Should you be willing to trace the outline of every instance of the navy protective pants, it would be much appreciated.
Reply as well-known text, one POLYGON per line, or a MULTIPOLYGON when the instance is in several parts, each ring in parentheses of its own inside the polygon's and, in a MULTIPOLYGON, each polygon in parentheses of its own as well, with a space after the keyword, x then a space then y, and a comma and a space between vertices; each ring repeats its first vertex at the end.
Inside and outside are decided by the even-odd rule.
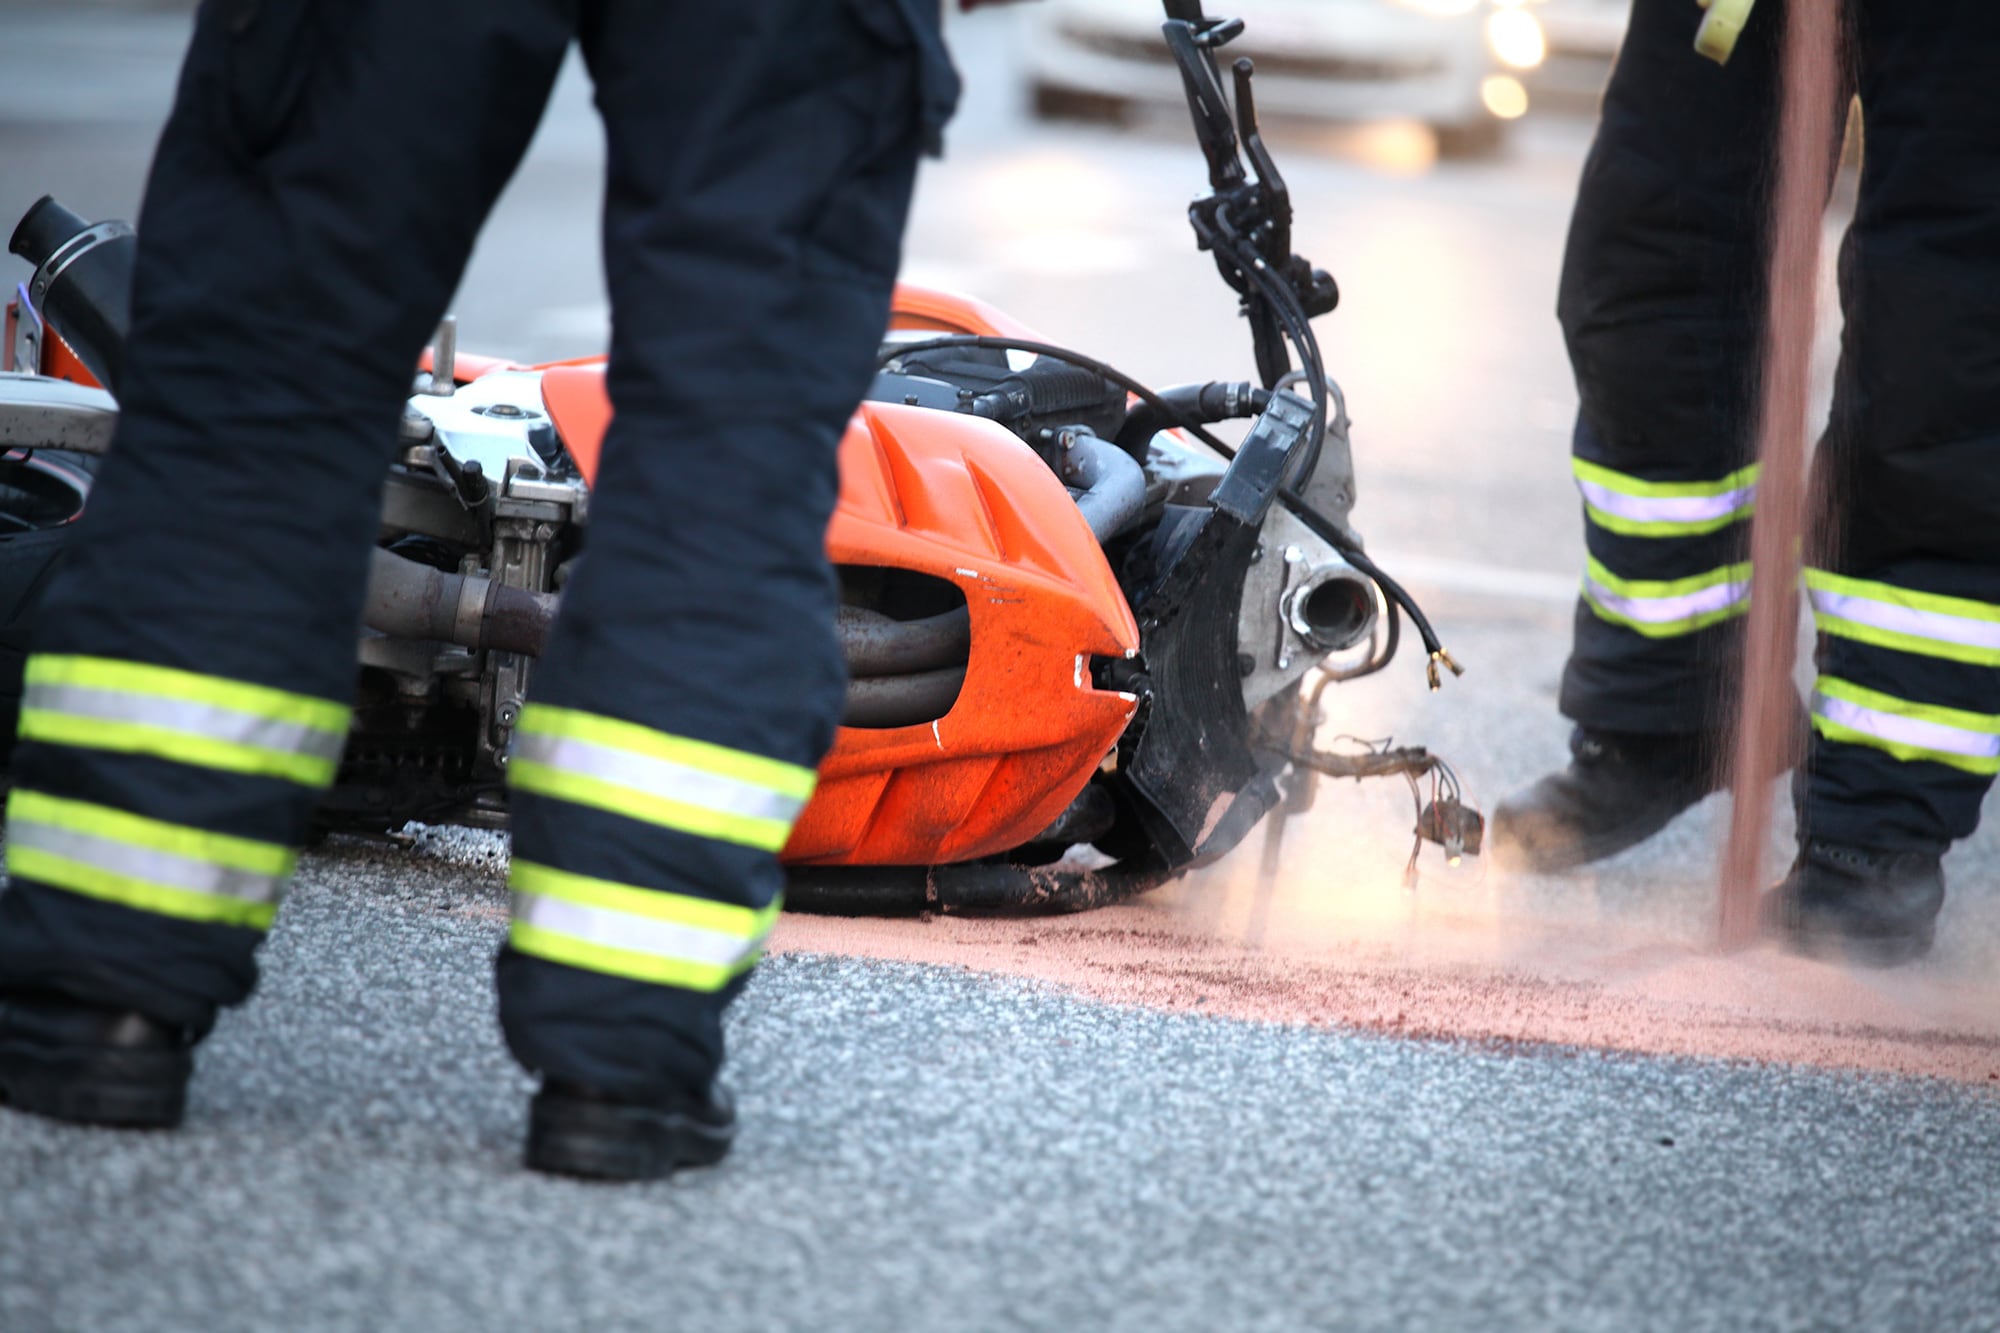
MULTIPOLYGON (((1870 848, 1935 851, 1970 833, 2000 757, 2000 329, 2000 125, 1992 110, 1992 70, 2000 66, 2000 7, 1941 0, 1847 0, 1848 60, 1839 108, 1858 92, 1867 132, 1857 211, 1839 255, 1844 336, 1831 418, 1814 466, 1823 512, 1806 579, 1819 633, 1810 763, 1799 784, 1802 822, 1816 838, 1870 848)), ((1746 523, 1755 506, 1754 415, 1763 309, 1782 0, 1759 4, 1731 62, 1720 68, 1690 52, 1690 11, 1676 0, 1639 0, 1607 94, 1573 218, 1558 307, 1581 397, 1573 449, 1590 556, 1560 706, 1589 728, 1648 733, 1707 733, 1727 724, 1748 587, 1746 523)))
POLYGON ((527 146, 571 41, 586 55, 609 140, 603 239, 614 314, 609 384, 617 415, 604 447, 587 544, 517 733, 513 928, 499 965, 503 1027, 528 1067, 628 1095, 707 1084, 722 1059, 720 1018, 768 931, 782 883, 776 855, 832 737, 844 694, 824 533, 837 494, 836 441, 874 371, 918 157, 936 141, 957 92, 930 0, 210 0, 203 7, 146 193, 120 431, 44 612, 29 663, 7 830, 11 883, 0 899, 0 987, 54 989, 204 1030, 256 983, 254 956, 344 737, 367 562, 414 363, 459 279, 480 226, 527 146))

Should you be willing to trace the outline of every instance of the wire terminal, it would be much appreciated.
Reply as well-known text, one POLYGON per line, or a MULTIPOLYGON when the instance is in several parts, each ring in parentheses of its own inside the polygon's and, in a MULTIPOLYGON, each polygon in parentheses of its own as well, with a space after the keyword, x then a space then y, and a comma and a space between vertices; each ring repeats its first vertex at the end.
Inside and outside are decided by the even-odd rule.
POLYGON ((1464 668, 1454 660, 1447 650, 1440 647, 1430 653, 1426 668, 1429 689, 1434 692, 1441 688, 1441 679, 1440 666, 1448 668, 1454 676, 1463 676, 1464 668))

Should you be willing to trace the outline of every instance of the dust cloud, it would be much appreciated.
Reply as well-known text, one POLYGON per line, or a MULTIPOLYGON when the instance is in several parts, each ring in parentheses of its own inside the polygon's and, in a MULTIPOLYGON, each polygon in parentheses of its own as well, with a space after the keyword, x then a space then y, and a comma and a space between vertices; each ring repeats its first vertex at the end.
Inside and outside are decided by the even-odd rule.
POLYGON ((1675 839, 1688 854, 1623 865, 1616 876, 1510 877, 1465 866, 1449 871, 1431 849, 1414 891, 1401 881, 1409 846, 1409 806, 1393 789, 1342 786, 1286 831, 1275 881, 1260 884, 1262 829, 1225 861, 1128 904, 1070 917, 1006 920, 937 917, 903 921, 786 916, 772 941, 772 950, 829 953, 948 965, 1032 979, 1115 1003, 1481 1044, 1528 1044, 1825 1066, 2000 1085, 2000 995, 1989 942, 2000 935, 2000 906, 1979 901, 1953 904, 1936 960, 1896 972, 1868 972, 1792 957, 1766 946, 1723 954, 1713 951, 1715 853, 1725 808, 1705 809, 1675 839))

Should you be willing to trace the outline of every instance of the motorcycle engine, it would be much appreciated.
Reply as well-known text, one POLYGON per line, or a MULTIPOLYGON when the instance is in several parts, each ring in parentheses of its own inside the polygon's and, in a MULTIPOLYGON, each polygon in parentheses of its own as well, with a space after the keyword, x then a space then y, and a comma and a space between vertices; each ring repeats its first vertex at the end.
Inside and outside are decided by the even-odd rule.
MULTIPOLYGON (((466 575, 530 594, 556 594, 579 547, 589 502, 588 488, 560 445, 543 400, 538 372, 494 371, 446 393, 417 393, 410 400, 402 425, 403 449, 385 487, 380 545, 392 554, 450 575, 466 575)), ((504 787, 508 748, 527 690, 534 658, 522 653, 369 631, 358 646, 361 677, 354 727, 339 778, 317 817, 326 829, 392 830, 410 819, 504 828, 506 821, 504 787)))

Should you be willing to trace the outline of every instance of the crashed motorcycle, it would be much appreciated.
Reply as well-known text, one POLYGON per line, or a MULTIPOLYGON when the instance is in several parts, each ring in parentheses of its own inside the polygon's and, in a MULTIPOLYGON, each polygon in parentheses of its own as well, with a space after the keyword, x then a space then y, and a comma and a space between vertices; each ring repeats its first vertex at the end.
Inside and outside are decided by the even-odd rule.
MULTIPOLYGON (((1368 557, 1349 520, 1355 493, 1346 414, 1310 324, 1339 301, 1333 278, 1292 252, 1290 195, 1257 126, 1251 62, 1235 61, 1227 93, 1217 55, 1245 25, 1203 16, 1199 0, 1167 0, 1163 38, 1183 77, 1210 188, 1187 215, 1248 322, 1257 377, 1153 390, 1094 357, 1056 345, 977 299, 899 287, 875 382, 840 444, 841 495, 827 541, 841 580, 839 631, 851 679, 841 730, 785 852, 791 907, 844 912, 1085 910, 1139 893, 1229 852, 1260 822, 1304 809, 1316 777, 1402 776, 1418 797, 1415 834, 1454 856, 1478 852, 1482 825, 1441 760, 1418 747, 1313 748, 1324 691, 1389 665, 1408 619, 1422 640, 1432 689, 1455 664, 1410 596, 1368 557), (1247 421, 1233 444, 1209 428, 1247 421)), ((587 548, 592 480, 610 413, 602 357, 528 367, 459 353, 449 320, 419 368, 384 497, 363 623, 351 737, 316 821, 326 832, 384 833, 413 821, 502 828, 507 822, 506 772, 516 723, 573 564, 587 548)), ((91 224, 46 198, 21 220, 9 247, 36 267, 7 308, 0 412, 0 698, 18 704, 20 666, 39 593, 113 434, 134 238, 124 223, 91 224)))

